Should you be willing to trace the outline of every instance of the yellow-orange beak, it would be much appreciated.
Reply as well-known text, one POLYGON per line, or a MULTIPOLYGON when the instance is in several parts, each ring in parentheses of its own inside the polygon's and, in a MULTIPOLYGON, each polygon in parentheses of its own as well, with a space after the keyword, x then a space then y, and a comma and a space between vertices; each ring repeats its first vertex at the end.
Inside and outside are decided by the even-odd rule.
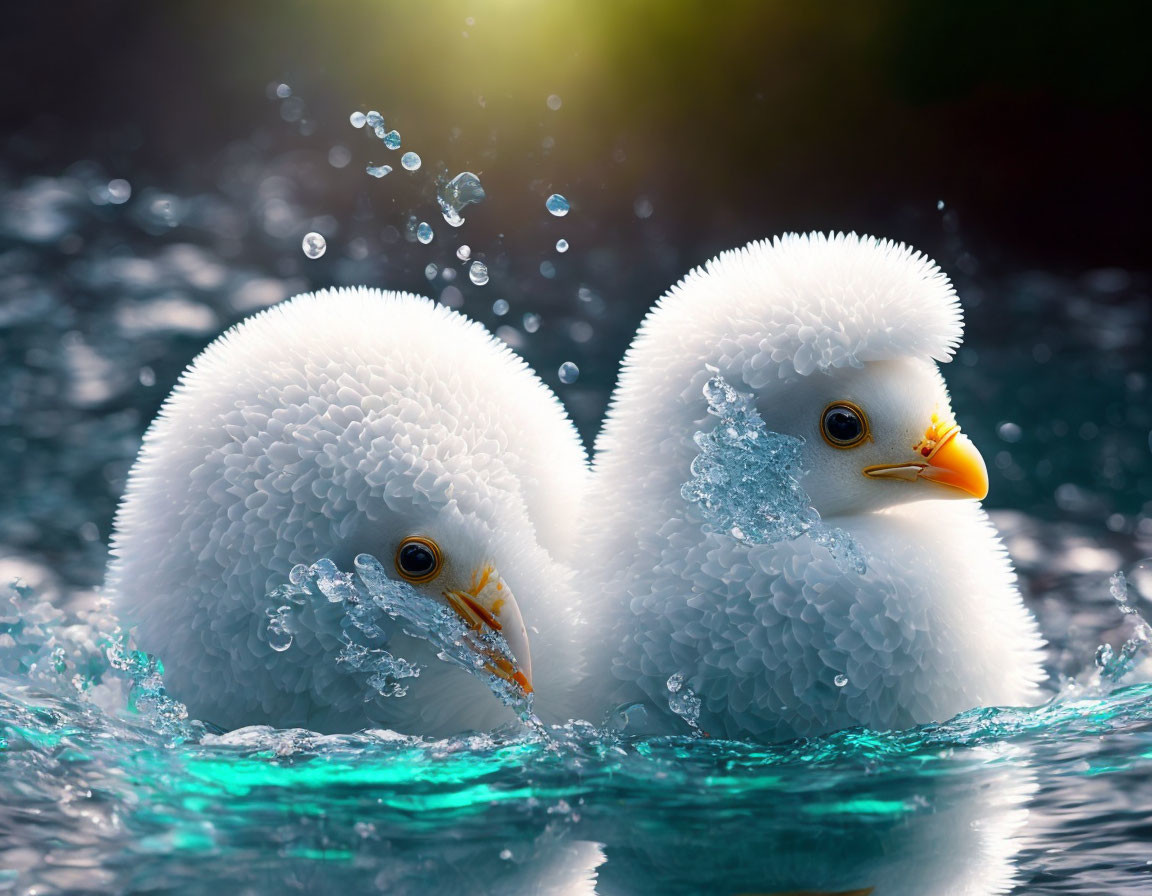
POLYGON ((864 475, 875 478, 898 479, 908 481, 924 480, 949 488, 953 497, 971 497, 982 500, 990 490, 987 469, 981 454, 955 423, 944 422, 934 415, 923 439, 913 447, 915 458, 903 463, 874 465, 863 469, 864 475))
POLYGON ((472 572, 469 588, 465 589, 448 589, 443 592, 444 600, 468 625, 471 630, 479 634, 497 633, 503 637, 512 655, 508 656, 479 641, 471 645, 481 656, 488 671, 504 680, 517 685, 526 694, 533 693, 531 659, 526 627, 519 607, 511 591, 492 566, 486 565, 472 572))

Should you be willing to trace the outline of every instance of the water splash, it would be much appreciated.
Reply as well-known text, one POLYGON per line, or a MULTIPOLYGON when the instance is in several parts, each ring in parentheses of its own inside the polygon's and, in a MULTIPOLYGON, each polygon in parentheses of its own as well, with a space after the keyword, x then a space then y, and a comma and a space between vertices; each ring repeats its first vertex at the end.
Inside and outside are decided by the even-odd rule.
MULTIPOLYGON (((1117 571, 1110 579, 1109 587, 1110 593, 1122 613, 1131 619, 1133 626, 1132 635, 1125 641, 1118 654, 1109 644, 1103 644, 1097 649, 1095 661, 1102 679, 1114 683, 1119 682, 1132 671, 1141 655, 1152 641, 1152 628, 1130 599, 1128 578, 1123 571, 1117 571)), ((1133 571, 1138 575, 1145 567, 1146 561, 1142 561, 1133 571)))
POLYGON ((697 736, 702 735, 699 725, 699 718, 701 710, 702 702, 692 689, 685 684, 685 674, 677 672, 668 678, 666 687, 669 694, 668 705, 671 711, 685 721, 697 736))
POLYGON ((341 648, 337 661, 380 696, 399 699, 407 695, 407 683, 421 674, 423 665, 399 656, 390 647, 397 633, 428 642, 437 658, 483 679, 498 699, 515 710, 525 722, 532 722, 531 695, 525 695, 518 685, 495 673, 494 669, 516 667, 514 655, 503 636, 497 632, 476 632, 443 602, 407 583, 390 578, 382 564, 369 554, 355 557, 355 573, 341 571, 330 559, 322 558, 310 566, 298 565, 290 572, 289 583, 269 593, 269 620, 264 637, 276 651, 290 649, 296 610, 315 600, 340 605, 344 613, 340 633, 341 648))
POLYGON ((709 413, 719 419, 713 431, 695 433, 694 440, 701 453, 691 463, 692 478, 681 489, 682 498, 700 508, 708 530, 727 533, 744 544, 775 544, 806 535, 829 550, 840 569, 863 575, 867 568, 863 552, 846 531, 824 524, 798 480, 802 474, 801 453, 804 439, 769 431, 755 406, 753 394, 737 391, 712 367, 703 389, 709 413))
POLYGON ((92 609, 74 615, 63 611, 18 582, 0 587, 0 675, 12 676, 58 694, 82 698, 138 718, 152 730, 176 741, 196 740, 207 730, 202 723, 190 720, 185 706, 165 693, 162 661, 136 648, 129 634, 123 631, 103 600, 92 609))

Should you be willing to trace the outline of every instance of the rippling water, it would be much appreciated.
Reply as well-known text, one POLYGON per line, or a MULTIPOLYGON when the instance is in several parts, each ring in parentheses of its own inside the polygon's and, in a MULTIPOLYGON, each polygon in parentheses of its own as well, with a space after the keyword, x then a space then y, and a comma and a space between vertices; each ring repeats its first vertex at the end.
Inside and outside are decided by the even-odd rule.
MULTIPOLYGON (((499 732, 437 742, 372 731, 349 737, 253 728, 224 734, 187 719, 159 691, 158 667, 123 650, 97 599, 111 512, 144 427, 181 368, 216 332, 239 317, 319 283, 393 284, 394 272, 454 263, 454 249, 344 233, 310 269, 299 242, 317 219, 306 214, 307 158, 250 159, 242 152, 222 167, 220 193, 181 196, 137 186, 130 197, 90 165, 59 178, 21 181, 0 173, 0 438, 0 892, 206 892, 570 893, 596 879, 599 893, 772 893, 814 889, 887 893, 1142 893, 1151 890, 1152 688, 1139 668, 1114 687, 1099 684, 1093 661, 1098 644, 1120 645, 1134 630, 1109 593, 1108 577, 1152 552, 1146 351, 1150 318, 1140 277, 1112 270, 1070 280, 1023 272, 961 291, 969 299, 970 341, 948 373, 958 414, 990 457, 1000 524, 1050 646, 1054 700, 1043 707, 976 710, 941 725, 890 733, 850 731, 822 739, 769 746, 690 737, 650 738, 632 732, 622 716, 540 732, 511 723, 499 732)), ((644 307, 620 306, 634 259, 603 246, 591 266, 561 272, 535 304, 515 301, 514 260, 492 259, 493 283, 446 296, 513 342, 548 378, 565 359, 579 362, 578 385, 557 385, 586 434, 595 430, 618 353, 644 307), (508 319, 489 310, 502 275, 516 309, 508 319), (540 317, 531 328, 513 326, 522 314, 540 317)))

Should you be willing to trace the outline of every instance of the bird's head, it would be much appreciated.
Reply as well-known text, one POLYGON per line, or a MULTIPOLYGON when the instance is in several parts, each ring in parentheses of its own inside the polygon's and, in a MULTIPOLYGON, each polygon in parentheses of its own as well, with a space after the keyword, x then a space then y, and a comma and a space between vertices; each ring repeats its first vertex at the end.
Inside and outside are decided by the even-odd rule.
POLYGON ((626 362, 615 414, 626 416, 626 401, 652 404, 662 392, 687 414, 670 415, 662 431, 691 450, 690 432, 712 426, 701 410, 700 388, 711 366, 740 391, 751 392, 769 431, 804 438, 802 485, 823 517, 868 512, 911 501, 948 498, 983 499, 988 489, 987 470, 979 453, 957 425, 937 362, 948 361, 962 338, 962 315, 950 281, 931 260, 903 245, 854 235, 792 234, 724 253, 687 276, 660 301, 642 328, 626 362))
POLYGON ((862 366, 815 372, 781 388, 777 398, 757 402, 769 430, 804 438, 801 484, 823 518, 872 511, 912 501, 944 499, 982 499, 988 492, 988 473, 980 453, 956 423, 945 384, 935 362, 915 357, 867 362, 862 366))
MULTIPOLYGON (((439 504, 416 491, 405 500, 392 500, 387 512, 347 540, 338 564, 347 569, 353 553, 368 553, 378 559, 385 575, 403 589, 415 591, 452 610, 470 631, 461 647, 473 649, 483 668, 510 683, 524 695, 534 691, 529 634, 517 595, 527 595, 538 603, 556 599, 565 589, 564 570, 539 546, 521 508, 504 496, 491 496, 485 507, 465 511, 451 498, 439 504), (488 647, 492 633, 504 638, 513 656, 505 657, 488 647)), ((480 483, 458 481, 450 491, 483 491, 480 483)))

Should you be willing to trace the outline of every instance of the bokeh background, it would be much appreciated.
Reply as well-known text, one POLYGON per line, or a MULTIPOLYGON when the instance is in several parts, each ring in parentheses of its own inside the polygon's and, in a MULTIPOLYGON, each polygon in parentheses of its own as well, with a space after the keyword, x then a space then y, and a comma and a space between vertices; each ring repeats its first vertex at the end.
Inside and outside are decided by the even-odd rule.
POLYGON ((329 285, 364 284, 429 293, 483 321, 522 353, 561 394, 590 443, 623 351, 647 307, 684 273, 722 249, 788 230, 854 230, 905 240, 935 257, 958 284, 969 321, 967 344, 947 371, 958 415, 991 462, 993 507, 1081 525, 1089 540, 1134 549, 1152 542, 1152 429, 1149 273, 1152 56, 1146 3, 1035 3, 547 2, 476 0, 469 2, 132 2, 7 4, 0 44, 6 78, 0 105, 0 554, 27 576, 32 556, 65 583, 97 584, 115 503, 144 428, 188 361, 229 323, 295 293, 329 285), (436 179, 466 170, 479 174, 489 196, 455 231, 435 211, 436 179), (350 127, 348 113, 374 109, 424 161, 412 174, 373 135, 350 127), (487 286, 473 286, 455 252, 465 242, 492 270, 487 286), (313 229, 328 238, 323 258, 305 258, 300 238, 313 229), (434 242, 421 246, 409 233, 412 216, 435 226, 434 242), (571 199, 571 214, 552 218, 543 202, 554 191, 571 199), (579 364, 580 379, 561 385, 556 370, 563 360, 579 364), (364 174, 366 164, 387 162, 396 170, 379 181, 364 174))

